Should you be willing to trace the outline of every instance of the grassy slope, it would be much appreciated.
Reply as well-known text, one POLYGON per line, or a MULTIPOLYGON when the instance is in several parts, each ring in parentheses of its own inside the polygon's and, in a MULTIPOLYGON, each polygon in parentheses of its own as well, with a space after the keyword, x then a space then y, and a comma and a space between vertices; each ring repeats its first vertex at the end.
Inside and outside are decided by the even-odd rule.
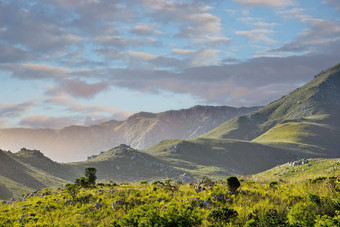
POLYGON ((266 145, 258 143, 246 141, 236 140, 212 139, 199 138, 191 140, 170 140, 164 141, 154 146, 149 148, 145 151, 163 160, 167 161, 170 165, 189 173, 197 177, 208 175, 212 177, 224 177, 228 175, 239 174, 251 174, 263 171, 279 164, 299 159, 305 157, 319 157, 320 153, 312 153, 307 149, 298 148, 288 150, 284 148, 278 148, 271 145, 266 145))
POLYGON ((249 140, 256 142, 266 143, 281 142, 309 144, 323 148, 331 153, 338 153, 337 149, 340 145, 339 133, 340 131, 340 120, 339 116, 340 110, 340 64, 315 77, 311 82, 261 109, 253 113, 231 119, 213 130, 201 136, 203 138, 225 138, 249 140))
POLYGON ((259 173, 249 177, 248 179, 252 179, 258 181, 265 181, 265 182, 282 180, 281 181, 289 182, 304 181, 310 179, 314 179, 318 177, 340 176, 340 161, 337 157, 337 159, 308 159, 306 164, 300 165, 291 165, 288 163, 281 165, 275 167, 266 171, 259 173))
POLYGON ((25 163, 19 161, 13 158, 13 154, 9 154, 0 150, 0 177, 1 181, 0 190, 3 193, 0 193, 0 199, 8 199, 12 197, 16 197, 26 192, 47 187, 58 187, 64 185, 67 181, 57 177, 52 176, 46 172, 42 171, 42 170, 25 163))

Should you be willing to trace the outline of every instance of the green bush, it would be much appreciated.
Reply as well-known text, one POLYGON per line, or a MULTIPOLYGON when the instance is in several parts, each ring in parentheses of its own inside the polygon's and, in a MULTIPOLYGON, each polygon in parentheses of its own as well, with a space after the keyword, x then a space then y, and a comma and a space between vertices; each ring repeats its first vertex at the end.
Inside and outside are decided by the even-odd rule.
POLYGON ((77 184, 67 184, 65 187, 66 194, 67 193, 71 196, 73 200, 75 200, 80 190, 80 186, 77 184))
POLYGON ((229 191, 234 192, 240 187, 240 183, 237 177, 233 176, 229 176, 231 177, 227 177, 226 180, 226 181, 228 188, 229 191))
POLYGON ((81 187, 87 188, 88 187, 88 183, 86 178, 85 177, 82 177, 75 179, 75 184, 79 185, 81 187))
POLYGON ((287 226, 287 221, 286 214, 280 214, 274 209, 270 209, 269 211, 265 212, 265 213, 259 220, 260 227, 261 226, 269 226, 267 227, 276 226, 287 226))
POLYGON ((216 208, 211 211, 208 216, 207 220, 213 223, 224 224, 228 223, 229 222, 234 218, 238 216, 238 214, 235 210, 224 207, 225 208, 216 208))
POLYGON ((301 203, 297 203, 299 204, 294 205, 288 213, 287 217, 288 219, 289 224, 299 226, 304 226, 308 227, 309 226, 313 226, 315 223, 315 215, 310 208, 310 207, 305 205, 301 203))
POLYGON ((279 184, 278 183, 277 181, 271 181, 269 184, 270 187, 273 187, 279 184))

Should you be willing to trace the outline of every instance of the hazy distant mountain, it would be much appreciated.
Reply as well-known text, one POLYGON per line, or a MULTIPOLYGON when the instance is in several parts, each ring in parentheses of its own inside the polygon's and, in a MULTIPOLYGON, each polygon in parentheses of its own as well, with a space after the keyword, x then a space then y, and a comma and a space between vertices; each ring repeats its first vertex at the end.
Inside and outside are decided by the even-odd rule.
POLYGON ((180 139, 193 138, 205 133, 226 121, 234 117, 252 112, 258 109, 258 107, 245 108, 247 107, 236 108, 224 106, 196 106, 189 109, 175 110, 168 111, 156 114, 152 113, 141 112, 133 115, 124 121, 117 121, 113 120, 99 125, 94 125, 89 127, 77 126, 72 126, 64 128, 60 130, 46 129, 25 129, 21 128, 13 129, 0 129, 0 149, 16 151, 23 147, 27 148, 40 150, 46 155, 54 160, 66 162, 68 161, 85 160, 89 156, 112 148, 121 144, 128 144, 137 149, 142 149, 155 144, 166 139, 180 139))

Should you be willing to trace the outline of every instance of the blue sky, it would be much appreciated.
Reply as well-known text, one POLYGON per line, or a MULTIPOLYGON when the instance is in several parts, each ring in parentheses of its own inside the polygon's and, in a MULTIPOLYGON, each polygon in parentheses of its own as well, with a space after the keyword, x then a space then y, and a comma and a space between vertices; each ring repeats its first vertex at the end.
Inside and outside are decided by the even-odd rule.
POLYGON ((171 109, 188 108, 195 105, 215 105, 246 106, 265 105, 309 81, 319 72, 340 62, 340 0, 184 0, 180 1, 164 0, 24 0, 0 1, 0 127, 61 128, 71 124, 90 125, 113 119, 124 120, 131 114, 142 111, 159 112, 171 109))

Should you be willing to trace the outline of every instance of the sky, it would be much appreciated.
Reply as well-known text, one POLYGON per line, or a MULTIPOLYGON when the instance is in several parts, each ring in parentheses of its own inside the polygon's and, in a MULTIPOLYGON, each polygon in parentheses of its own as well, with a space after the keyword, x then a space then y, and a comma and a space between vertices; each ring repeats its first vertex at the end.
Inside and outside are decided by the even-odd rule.
POLYGON ((60 128, 70 125, 87 125, 98 124, 112 119, 123 120, 132 114, 142 111, 160 112, 172 109, 190 108, 195 105, 257 106, 266 105, 308 82, 318 73, 340 62, 340 0, 177 0, 0 0, 0 128, 22 127, 31 128, 60 128))

